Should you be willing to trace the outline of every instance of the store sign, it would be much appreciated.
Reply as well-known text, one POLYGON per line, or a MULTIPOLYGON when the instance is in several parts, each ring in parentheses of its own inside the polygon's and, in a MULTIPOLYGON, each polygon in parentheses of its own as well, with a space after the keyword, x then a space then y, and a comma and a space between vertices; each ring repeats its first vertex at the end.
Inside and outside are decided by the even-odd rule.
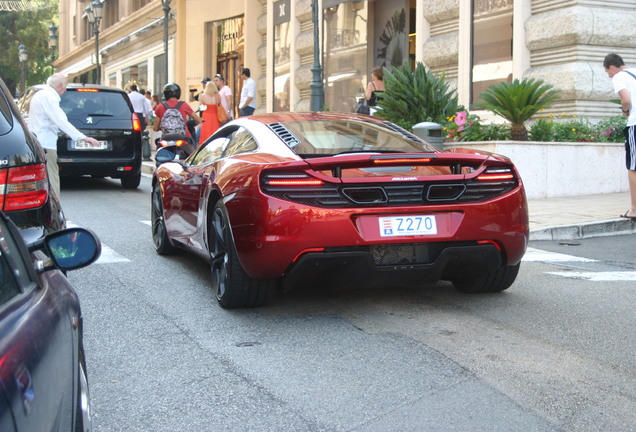
POLYGON ((273 3, 274 13, 274 25, 279 25, 285 22, 290 21, 290 13, 291 15, 290 4, 291 0, 281 0, 273 3))
POLYGON ((490 13, 512 9, 514 0, 474 0, 474 15, 488 14, 490 13))

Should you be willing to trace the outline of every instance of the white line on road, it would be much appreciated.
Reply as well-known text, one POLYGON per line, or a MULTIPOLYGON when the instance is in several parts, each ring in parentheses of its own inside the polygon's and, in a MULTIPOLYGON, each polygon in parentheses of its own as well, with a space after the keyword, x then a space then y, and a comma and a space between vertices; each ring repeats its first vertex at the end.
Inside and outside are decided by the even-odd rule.
POLYGON ((564 254, 553 252, 545 251, 533 248, 527 248, 526 254, 524 256, 522 260, 525 262, 596 262, 597 260, 564 254))
POLYGON ((636 271, 596 272, 582 272, 574 271, 572 272, 546 272, 549 274, 575 279, 586 280, 598 282, 607 281, 636 281, 636 271))

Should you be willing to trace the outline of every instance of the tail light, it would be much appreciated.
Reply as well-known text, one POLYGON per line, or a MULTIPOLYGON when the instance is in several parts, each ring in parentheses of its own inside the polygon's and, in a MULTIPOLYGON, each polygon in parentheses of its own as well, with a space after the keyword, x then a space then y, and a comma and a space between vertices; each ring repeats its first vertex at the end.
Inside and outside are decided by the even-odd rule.
POLYGON ((156 142, 159 147, 164 147, 170 145, 183 146, 189 143, 189 141, 187 140, 182 139, 174 140, 164 140, 162 139, 156 142))
POLYGON ((312 177, 305 173, 299 172, 298 173, 270 174, 263 176, 263 182, 265 186, 293 187, 314 186, 319 186, 324 183, 322 180, 312 177))
POLYGON ((133 113, 132 116, 132 121, 133 131, 136 132, 142 132, 141 123, 136 113, 133 113))
POLYGON ((0 207, 4 211, 12 211, 23 210, 40 207, 45 203, 48 197, 48 186, 46 164, 37 164, 5 169, 0 170, 0 207))

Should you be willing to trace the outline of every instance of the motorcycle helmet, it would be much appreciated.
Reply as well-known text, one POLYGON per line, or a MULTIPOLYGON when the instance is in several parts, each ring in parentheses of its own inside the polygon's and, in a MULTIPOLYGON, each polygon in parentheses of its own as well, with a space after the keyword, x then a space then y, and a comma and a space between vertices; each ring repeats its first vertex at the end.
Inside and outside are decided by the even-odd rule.
POLYGON ((168 83, 164 86, 163 93, 165 100, 167 100, 171 98, 175 98, 180 99, 181 95, 181 90, 179 85, 171 82, 172 83, 168 83))

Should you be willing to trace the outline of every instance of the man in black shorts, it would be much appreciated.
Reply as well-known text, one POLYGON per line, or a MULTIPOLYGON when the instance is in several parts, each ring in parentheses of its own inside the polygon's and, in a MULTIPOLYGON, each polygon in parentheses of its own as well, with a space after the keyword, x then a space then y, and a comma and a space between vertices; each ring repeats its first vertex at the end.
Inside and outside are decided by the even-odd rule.
POLYGON ((636 219, 636 111, 634 108, 634 102, 636 99, 636 68, 628 68, 624 63, 623 59, 617 54, 611 53, 606 56, 603 64, 606 72, 611 79, 615 93, 619 96, 621 103, 622 114, 627 117, 627 126, 625 130, 626 168, 627 166, 630 192, 631 208, 620 216, 625 218, 636 219))

